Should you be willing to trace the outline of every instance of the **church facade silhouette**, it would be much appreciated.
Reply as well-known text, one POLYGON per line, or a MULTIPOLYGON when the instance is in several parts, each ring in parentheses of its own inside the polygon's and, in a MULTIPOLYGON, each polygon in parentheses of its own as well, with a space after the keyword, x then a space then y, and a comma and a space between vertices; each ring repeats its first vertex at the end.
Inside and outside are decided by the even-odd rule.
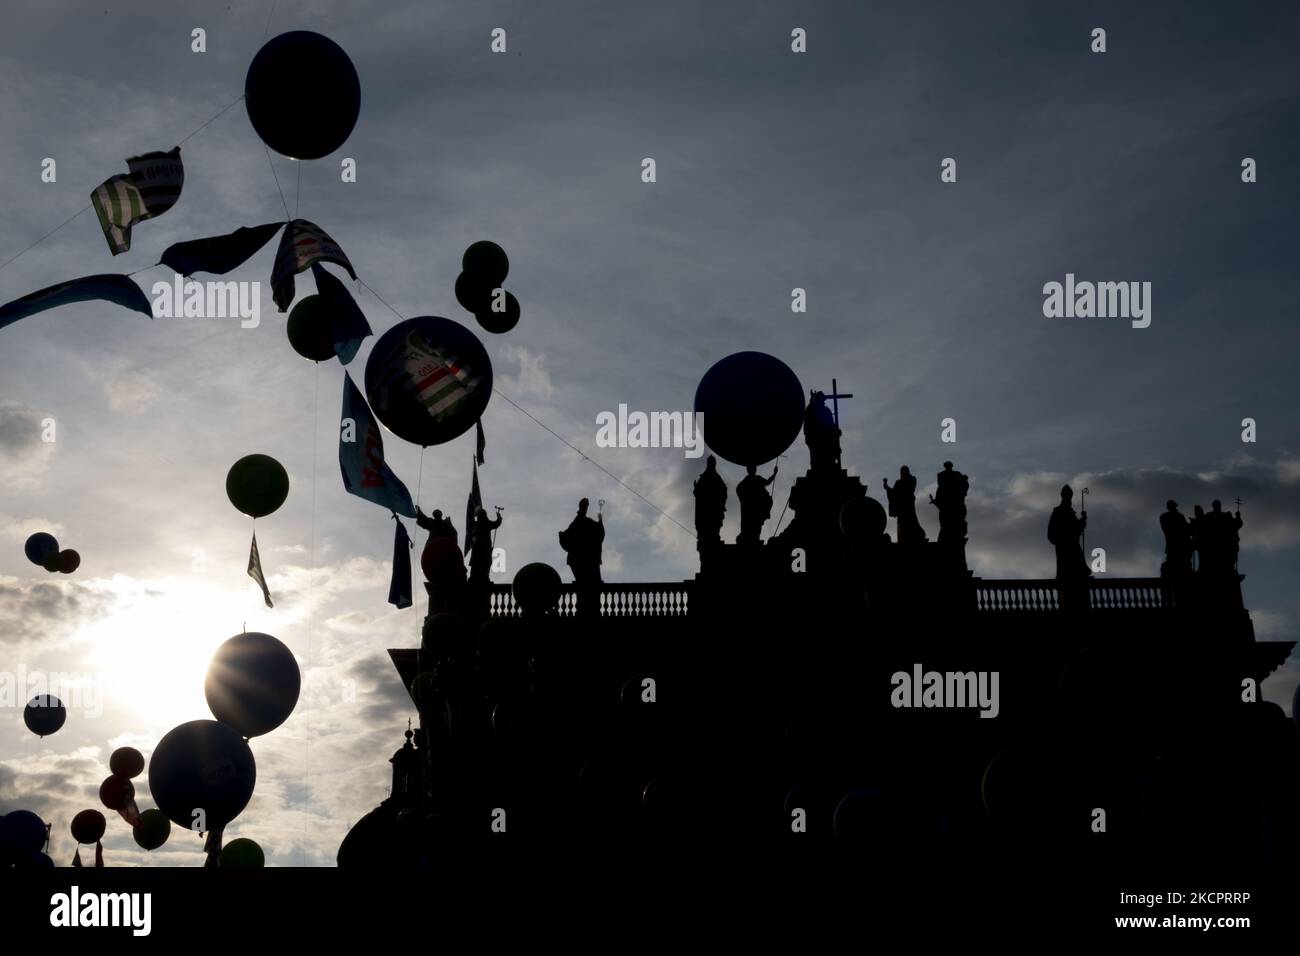
POLYGON ((790 523, 763 543, 700 540, 700 572, 690 581, 603 584, 585 608, 572 583, 539 601, 496 583, 462 628, 433 599, 422 646, 388 651, 419 720, 393 758, 389 797, 348 831, 337 856, 340 866, 430 866, 443 853, 497 839, 600 846, 651 838, 668 844, 757 846, 784 841, 917 853, 957 864, 992 857, 1092 868, 1281 862, 1298 839, 1287 795, 1296 792, 1300 755, 1294 727, 1276 705, 1259 702, 1259 686, 1289 655, 1294 643, 1257 641, 1235 567, 1141 578, 1065 577, 1048 580, 997 580, 974 577, 965 560, 965 478, 947 463, 939 481, 940 536, 897 542, 888 535, 886 510, 839 462, 838 436, 804 423, 812 465, 793 485, 790 523))

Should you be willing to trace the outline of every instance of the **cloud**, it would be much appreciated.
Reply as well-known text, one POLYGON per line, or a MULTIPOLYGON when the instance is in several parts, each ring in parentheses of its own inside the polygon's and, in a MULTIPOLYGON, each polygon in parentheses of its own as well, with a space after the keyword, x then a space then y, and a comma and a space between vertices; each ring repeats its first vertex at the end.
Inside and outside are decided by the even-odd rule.
POLYGON ((154 404, 163 392, 156 373, 150 370, 135 370, 104 382, 104 392, 112 410, 132 414, 138 414, 154 404))
POLYGON ((503 354, 517 362, 518 370, 515 376, 502 376, 502 383, 513 393, 514 397, 536 397, 544 399, 552 398, 554 387, 547 369, 545 354, 532 352, 525 348, 508 344, 503 350, 503 354))

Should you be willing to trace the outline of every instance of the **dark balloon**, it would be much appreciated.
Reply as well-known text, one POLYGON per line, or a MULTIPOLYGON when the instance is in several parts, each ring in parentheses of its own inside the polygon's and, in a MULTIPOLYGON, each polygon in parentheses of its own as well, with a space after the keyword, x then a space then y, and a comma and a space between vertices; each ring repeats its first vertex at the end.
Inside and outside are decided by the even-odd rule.
POLYGON ((106 808, 120 812, 126 809, 129 803, 134 800, 134 786, 128 778, 113 774, 104 780, 100 789, 100 799, 106 808))
POLYGON ((197 820, 208 829, 223 827, 237 817, 251 799, 256 779, 256 767, 253 755, 246 742, 237 732, 226 725, 215 721, 196 720, 175 727, 164 736, 151 756, 148 773, 150 790, 160 810, 176 825, 188 828, 197 820), (203 810, 202 818, 196 817, 195 810, 203 810))
POLYGON ((172 823, 160 809, 151 808, 140 813, 139 823, 133 829, 133 837, 136 843, 144 849, 151 851, 160 847, 166 843, 169 837, 172 823))
POLYGON ((492 393, 493 372, 489 357, 476 336, 462 325, 443 317, 421 316, 398 323, 378 339, 368 358, 365 375, 365 393, 375 415, 392 433, 421 447, 449 442, 472 427, 486 408, 492 393))
POLYGON ((464 555, 454 540, 450 538, 430 538, 421 554, 421 568, 426 580, 438 584, 453 584, 465 581, 464 555))
POLYGON ((512 293, 503 290, 504 294, 504 311, 495 311, 491 301, 483 308, 475 312, 476 319, 481 327, 490 332, 500 334, 508 332, 516 326, 521 316, 521 308, 517 299, 512 293))
POLYGON ((231 503, 241 512, 256 518, 268 515, 276 511, 286 499, 289 491, 289 478, 281 463, 266 455, 252 454, 239 459, 229 470, 226 481, 226 492, 231 503))
POLYGON ((205 682, 205 694, 210 709, 216 719, 249 738, 265 734, 282 724, 292 712, 299 696, 301 679, 298 665, 291 651, 275 637, 260 632, 246 632, 230 638, 218 648, 209 667, 205 682))
POLYGON ((282 34, 268 41, 255 56, 246 74, 245 101, 251 125, 265 144, 277 152, 296 159, 320 159, 342 146, 355 126, 360 110, 360 83, 353 64, 341 47, 322 35, 307 31, 295 31, 282 34))
POLYGON ((792 370, 777 358, 763 352, 737 352, 716 362, 702 378, 695 394, 694 411, 703 415, 702 425, 705 443, 717 456, 739 465, 761 465, 783 454, 800 434, 807 399, 802 386, 792 370))
POLYGON ((522 566, 516 573, 512 582, 512 591, 516 603, 524 611, 530 613, 544 613, 554 608, 559 600, 562 589, 562 580, 558 572, 548 564, 537 562, 522 566))
POLYGON ((60 552, 58 555, 57 567, 59 572, 69 574, 75 572, 79 566, 81 561, 79 553, 71 549, 67 549, 60 552))
POLYGON ((480 281, 488 284, 489 288, 498 287, 503 284, 509 272, 509 259, 502 247, 494 242, 486 240, 480 240, 470 245, 463 254, 462 263, 463 272, 472 276, 480 281))
POLYGON ((144 757, 137 749, 129 747, 121 747, 114 751, 110 757, 109 766, 112 773, 120 777, 133 778, 143 772, 145 765, 144 757))
POLYGON ((35 564, 44 566, 49 559, 57 554, 59 550, 58 541, 51 535, 44 532, 37 532, 27 538, 24 548, 27 559, 35 564))
POLYGON ((291 309, 287 322, 287 335, 292 348, 302 357, 318 362, 334 358, 336 353, 333 342, 333 325, 327 304, 320 294, 304 297, 291 309))
POLYGON ((46 853, 38 852, 25 855, 15 862, 15 867, 22 869, 45 868, 52 868, 56 867, 53 861, 46 853))
POLYGON ((15 810, 0 818, 0 858, 15 861, 40 853, 46 842, 48 835, 45 823, 34 813, 24 810, 15 810))
POLYGON ((223 847, 218 857, 218 867, 259 868, 264 867, 265 859, 263 850, 255 841, 245 838, 239 838, 231 841, 223 847))
POLYGON ((476 314, 488 306, 493 292, 496 287, 480 277, 463 271, 458 276, 455 283, 454 290, 458 303, 469 312, 476 314))
POLYGON ((42 566, 47 572, 56 573, 60 571, 61 563, 60 553, 56 553, 47 557, 42 566))
POLYGON ((864 544, 879 541, 887 528, 887 515, 884 507, 875 499, 868 497, 853 497, 844 502, 839 513, 839 526, 841 531, 848 540, 856 544, 864 544))
POLYGON ((86 809, 75 815, 71 823, 70 830, 76 841, 80 844, 94 844, 103 837, 106 827, 106 820, 103 814, 97 810, 91 809, 86 809))
POLYGON ((55 733, 65 724, 67 714, 65 707, 58 698, 48 694, 35 696, 26 706, 24 712, 24 722, 30 731, 42 737, 55 733))
POLYGON ((468 628, 460 617, 453 613, 443 612, 431 616, 422 629, 422 637, 421 650, 433 658, 451 658, 464 661, 472 654, 473 648, 468 628))

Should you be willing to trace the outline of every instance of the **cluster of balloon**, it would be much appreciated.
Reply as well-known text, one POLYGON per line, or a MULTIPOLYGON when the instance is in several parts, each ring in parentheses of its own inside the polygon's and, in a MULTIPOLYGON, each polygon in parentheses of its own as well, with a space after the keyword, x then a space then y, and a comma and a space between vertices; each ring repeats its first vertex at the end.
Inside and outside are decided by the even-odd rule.
POLYGON ((778 458, 798 437, 802 428, 805 408, 804 390, 795 373, 779 359, 765 353, 748 351, 735 353, 716 362, 701 379, 694 398, 694 411, 701 416, 705 444, 720 457, 739 466, 760 465, 778 458))
POLYGON ((509 272, 509 260, 504 250, 494 242, 483 240, 470 244, 463 255, 462 270, 455 283, 455 294, 459 303, 474 315, 479 325, 487 331, 498 334, 510 331, 518 323, 521 313, 520 304, 514 295, 501 287, 509 272))
POLYGON ((301 356, 314 362, 320 362, 334 358, 336 354, 333 339, 333 328, 328 311, 328 305, 320 294, 312 294, 301 299, 291 310, 287 322, 287 334, 291 347, 301 356))
POLYGON ((53 535, 45 532, 37 532, 27 538, 24 549, 28 560, 49 572, 71 574, 80 566, 80 554, 72 549, 60 550, 57 540, 53 535))
POLYGON ((261 454, 250 454, 236 461, 229 470, 226 479, 226 492, 229 499, 237 510, 254 518, 264 517, 276 511, 286 500, 289 489, 289 478, 283 466, 272 457, 261 454))
POLYGON ((49 835, 49 829, 39 816, 27 810, 14 810, 0 818, 0 866, 7 867, 34 868, 53 867, 53 862, 44 851, 49 835))
POLYGON ((265 43, 249 66, 245 82, 245 103, 251 125, 266 145, 282 155, 298 160, 322 158, 339 148, 349 138, 360 113, 360 83, 355 69, 346 52, 329 38, 307 30, 283 33, 265 43), (304 82, 308 82, 309 89, 304 93, 304 82))
POLYGON ((245 632, 228 639, 215 652, 205 679, 205 697, 215 719, 247 738, 264 735, 282 724, 292 712, 299 697, 301 682, 300 670, 292 652, 278 639, 265 633, 245 632))
POLYGON ((60 730, 66 720, 66 709, 60 700, 52 695, 45 694, 34 697, 25 707, 23 716, 25 724, 30 731, 40 737, 50 735, 60 730))
POLYGON ((465 327, 447 318, 423 315, 400 322, 383 334, 373 346, 365 369, 365 390, 370 406, 381 422, 399 438, 424 447, 450 442, 478 422, 492 394, 493 372, 487 353, 478 338, 465 327))
POLYGON ((138 825, 141 815, 135 802, 135 789, 132 780, 143 772, 145 764, 143 756, 137 749, 129 747, 122 747, 114 751, 109 760, 110 775, 101 783, 100 796, 101 803, 107 808, 116 811, 133 828, 138 825))

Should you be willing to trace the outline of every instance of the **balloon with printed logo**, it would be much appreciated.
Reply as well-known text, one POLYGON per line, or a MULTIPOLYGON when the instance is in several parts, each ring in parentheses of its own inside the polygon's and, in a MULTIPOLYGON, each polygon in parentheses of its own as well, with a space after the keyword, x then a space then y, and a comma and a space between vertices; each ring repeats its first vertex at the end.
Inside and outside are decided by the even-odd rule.
POLYGON ((139 750, 131 747, 122 747, 115 750, 110 757, 109 765, 111 773, 126 778, 134 778, 144 771, 145 763, 144 757, 139 750))
POLYGON ((240 512, 255 518, 263 517, 276 511, 286 500, 289 489, 289 478, 283 466, 272 457, 262 454, 250 454, 236 461, 229 470, 226 479, 226 490, 229 500, 240 512))
POLYGON ((245 79, 245 104, 252 128, 267 146, 285 156, 300 160, 321 158, 339 149, 350 136, 360 112, 360 85, 358 75, 348 55, 338 44, 323 35, 308 31, 292 31, 276 36, 264 44, 250 64, 245 79))
POLYGON ((133 827, 133 838, 137 844, 146 850, 151 851, 160 847, 166 843, 170 835, 171 827, 171 822, 163 812, 155 807, 143 811, 140 815, 139 823, 133 827))
POLYGON ((806 400, 804 390, 795 373, 782 361, 766 353, 747 351, 732 354, 716 362, 703 376, 695 392, 694 411, 701 416, 704 442, 719 457, 738 465, 761 465, 777 458, 789 448, 802 430, 806 400))
POLYGON ((451 441, 474 426, 486 408, 492 393, 493 371, 489 357, 477 337, 470 330, 452 320, 435 316, 421 316, 398 323, 382 335, 372 348, 365 370, 365 394, 372 410, 384 426, 404 440, 423 446, 436 445, 451 441))
POLYGON ((58 554, 59 550, 58 542, 54 536, 45 532, 37 532, 27 538, 24 547, 26 557, 34 564, 44 566, 50 558, 58 554))
POLYGON ((160 740, 149 761, 148 776, 150 791, 160 810, 174 823, 187 829, 196 824, 207 829, 218 829, 235 819, 248 803, 256 783, 256 764, 248 744, 237 731, 218 721, 194 720, 173 728, 160 740))
POLYGON ((74 816, 70 828, 72 835, 78 844, 94 844, 103 837, 106 827, 106 820, 103 814, 97 810, 87 809, 81 811, 74 816))
POLYGON ((224 845, 218 857, 218 866, 225 868, 260 868, 264 866, 265 858, 262 848, 255 841, 245 838, 238 838, 224 845))
POLYGON ((58 731, 64 725, 67 715, 66 709, 60 700, 51 694, 38 695, 28 702, 24 710, 24 722, 31 732, 41 737, 50 735, 58 731))
POLYGON ((299 697, 301 682, 300 670, 292 652, 278 638, 259 632, 245 632, 228 639, 216 651, 209 666, 204 687, 207 703, 215 718, 247 738, 264 735, 282 724, 293 711, 299 697))

